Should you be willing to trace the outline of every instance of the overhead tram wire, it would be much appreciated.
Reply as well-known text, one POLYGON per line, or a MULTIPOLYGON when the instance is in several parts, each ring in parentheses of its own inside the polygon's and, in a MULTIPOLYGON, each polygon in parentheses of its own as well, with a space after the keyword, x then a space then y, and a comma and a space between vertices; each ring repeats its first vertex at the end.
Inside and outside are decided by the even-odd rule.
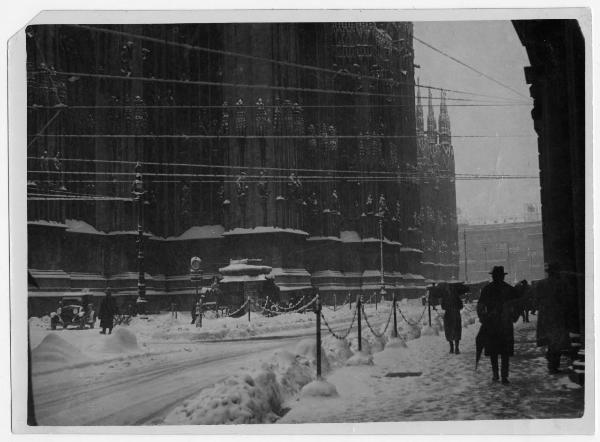
MULTIPOLYGON (((220 87, 243 88, 266 90, 289 91, 320 94, 363 96, 391 98, 412 98, 412 96, 395 94, 377 93, 355 91, 330 89, 308 88, 289 86, 279 86, 264 84, 233 83, 202 80, 189 80, 158 78, 152 77, 117 75, 77 72, 59 71, 55 69, 54 74, 72 77, 79 77, 120 81, 132 81, 177 84, 192 86, 207 86, 220 87)), ((475 102, 479 100, 468 98, 455 98, 447 97, 446 100, 475 102)), ((442 90, 449 91, 447 88, 442 90)), ((511 101, 506 102, 511 104, 511 101)))
MULTIPOLYGON (((119 109, 168 109, 172 110, 185 109, 243 109, 270 108, 281 108, 285 106, 281 105, 265 104, 259 106, 257 105, 135 105, 65 105, 61 110, 83 110, 96 109, 100 110, 119 109)), ((309 109, 328 108, 332 109, 341 108, 394 108, 415 107, 410 102, 403 104, 375 104, 331 105, 309 105, 303 104, 298 106, 304 109, 309 109)), ((446 103, 445 107, 507 107, 532 106, 532 104, 524 102, 506 103, 490 103, 482 102, 480 103, 446 103)), ((26 107, 32 110, 55 110, 56 106, 47 106, 33 104, 26 107)), ((432 99, 439 100, 439 97, 432 97, 432 99)), ((453 99, 446 97, 446 101, 453 99)))
MULTIPOLYGON (((140 40, 153 42, 158 44, 184 48, 184 49, 248 59, 265 63, 277 64, 279 65, 342 76, 372 80, 413 86, 418 86, 412 82, 402 82, 395 80, 348 72, 343 70, 337 70, 286 61, 257 56, 210 48, 167 40, 133 33, 92 26, 75 24, 68 24, 64 26, 74 27, 87 30, 92 32, 105 33, 127 37, 140 40)), ((448 89, 426 85, 417 85, 421 87, 429 89, 490 98, 497 98, 505 100, 508 98, 491 95, 459 90, 448 89)))
MULTIPOLYGON (((367 174, 368 177, 379 176, 386 176, 394 178, 401 174, 401 176, 415 176, 421 173, 417 171, 411 172, 383 171, 367 171, 352 169, 322 169, 271 167, 251 166, 214 165, 203 163, 187 163, 131 161, 91 159, 87 158, 67 158, 61 158, 61 161, 70 162, 98 163, 105 164, 126 164, 135 165, 139 163, 143 166, 195 168, 209 168, 240 171, 253 170, 295 172, 320 172, 330 174, 337 174, 339 179, 344 179, 353 175, 341 175, 344 174, 367 174)), ((39 160, 39 157, 32 156, 28 156, 27 160, 39 160)), ((473 175, 479 174, 467 174, 455 173, 454 176, 473 175)), ((80 171, 83 173, 97 173, 93 171, 80 171)), ((479 175, 489 176, 493 174, 480 174, 479 175)), ((116 173, 129 174, 126 172, 114 172, 116 173)), ((38 171, 29 171, 33 173, 38 171)), ((42 173, 48 173, 47 170, 42 173)), ((441 170, 448 172, 448 170, 441 170)))
POLYGON ((413 39, 426 46, 436 52, 448 58, 462 66, 499 85, 522 97, 529 99, 530 98, 513 88, 483 72, 447 53, 442 50, 437 48, 432 45, 413 35, 413 39))
MULTIPOLYGON (((29 137, 65 138, 106 138, 110 139, 121 138, 162 139, 238 139, 242 138, 247 139, 324 139, 328 140, 335 139, 403 139, 418 138, 419 135, 329 135, 226 135, 183 134, 30 134, 29 137)), ((452 134, 452 138, 476 138, 474 139, 487 138, 497 139, 504 138, 535 138, 536 135, 524 134, 489 135, 485 134, 459 135, 452 134)))

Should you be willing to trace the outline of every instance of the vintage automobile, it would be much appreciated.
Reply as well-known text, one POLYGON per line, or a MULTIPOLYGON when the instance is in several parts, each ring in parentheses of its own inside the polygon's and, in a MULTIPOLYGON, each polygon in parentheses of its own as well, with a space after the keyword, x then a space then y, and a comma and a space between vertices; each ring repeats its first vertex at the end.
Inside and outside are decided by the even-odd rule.
POLYGON ((82 297, 66 297, 62 299, 56 312, 50 314, 51 319, 50 323, 53 331, 59 324, 64 330, 70 326, 75 326, 81 329, 85 329, 86 325, 93 329, 97 317, 92 304, 87 302, 88 300, 86 296, 82 297))

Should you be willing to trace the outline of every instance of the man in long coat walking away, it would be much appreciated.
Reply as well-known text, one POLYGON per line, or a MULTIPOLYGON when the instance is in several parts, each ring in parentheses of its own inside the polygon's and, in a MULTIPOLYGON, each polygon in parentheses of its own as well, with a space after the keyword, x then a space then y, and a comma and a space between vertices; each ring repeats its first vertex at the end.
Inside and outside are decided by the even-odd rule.
POLYGON ((450 353, 460 354, 459 343, 461 339, 462 327, 461 315, 460 312, 463 307, 463 303, 457 291, 454 290, 446 285, 442 298, 441 305, 442 309, 445 311, 444 318, 444 328, 445 336, 450 345, 450 353))
POLYGON ((557 264, 550 264, 546 266, 546 270, 548 277, 538 282, 535 287, 535 301, 538 311, 537 334, 537 346, 547 346, 546 358, 548 362, 548 371, 553 374, 559 372, 560 357, 562 350, 569 349, 570 343, 566 320, 567 300, 572 295, 569 284, 560 276, 559 268, 557 264))
POLYGON ((480 332, 481 337, 485 351, 485 355, 490 357, 494 382, 500 379, 498 371, 498 359, 501 358, 501 368, 500 373, 503 384, 508 384, 509 368, 509 357, 514 355, 514 344, 513 323, 519 316, 515 317, 515 311, 518 307, 518 295, 513 287, 504 282, 505 273, 503 266, 495 266, 491 272, 492 282, 487 284, 482 290, 480 298, 478 302, 477 311, 482 326, 480 332))
POLYGON ((114 322, 114 317, 118 312, 115 300, 112 297, 112 293, 110 288, 106 288, 106 297, 102 300, 99 311, 100 325, 102 329, 101 334, 106 334, 106 329, 108 329, 108 334, 111 334, 114 322))

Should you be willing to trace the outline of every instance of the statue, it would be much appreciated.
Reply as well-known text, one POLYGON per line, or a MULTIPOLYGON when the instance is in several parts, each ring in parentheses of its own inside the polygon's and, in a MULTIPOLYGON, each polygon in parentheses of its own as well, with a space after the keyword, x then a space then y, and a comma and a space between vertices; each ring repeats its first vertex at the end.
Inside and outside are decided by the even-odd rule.
POLYGON ((130 77, 132 73, 131 66, 131 62, 133 58, 133 49, 134 43, 131 41, 126 41, 128 42, 121 47, 120 57, 121 65, 120 72, 126 76, 126 77, 130 77))
POLYGON ((222 112, 220 125, 219 130, 219 134, 222 135, 227 135, 229 132, 229 123, 230 117, 229 113, 228 102, 224 101, 222 105, 222 112))
POLYGON ((386 199, 382 193, 379 198, 378 205, 378 211, 377 215, 382 217, 386 216, 388 211, 386 199))
POLYGON ((263 136, 266 134, 268 121, 268 116, 267 111, 263 102, 262 98, 259 97, 256 102, 255 121, 255 128, 257 136, 263 136))
POLYGON ((259 180, 257 186, 258 193, 262 203, 263 215, 263 225, 267 225, 268 220, 267 209, 267 202, 270 192, 268 189, 268 183, 265 174, 264 170, 261 170, 259 174, 259 180))
POLYGON ((374 204, 372 196, 369 192, 365 205, 365 211, 367 215, 373 215, 374 211, 374 207, 373 206, 374 204))
POLYGON ((244 103, 242 99, 243 98, 239 98, 235 105, 235 112, 234 127, 236 135, 245 135, 246 133, 247 125, 246 112, 244 107, 244 103))
POLYGON ((133 116, 133 122, 135 130, 142 133, 146 131, 147 123, 147 117, 148 117, 144 101, 140 96, 136 96, 134 100, 134 104, 136 107, 133 116))
POLYGON ((339 215, 340 213, 340 207, 338 194, 336 189, 334 188, 332 192, 331 199, 331 209, 334 213, 339 215))
POLYGON ((192 199, 191 194, 191 189, 189 185, 184 181, 181 188, 180 203, 180 209, 182 218, 184 225, 188 226, 191 216, 191 203, 192 199))
POLYGON ((278 96, 276 96, 274 101, 273 122, 273 129, 276 133, 280 133, 281 129, 281 111, 280 100, 278 96))
POLYGON ((334 125, 330 125, 327 130, 328 139, 328 143, 326 144, 331 152, 337 150, 338 143, 338 139, 336 135, 336 130, 334 125))
POLYGON ((67 190, 64 184, 64 180, 63 167, 60 159, 61 153, 57 151, 55 156, 53 162, 54 171, 56 175, 55 179, 55 183, 58 190, 65 191, 67 190))

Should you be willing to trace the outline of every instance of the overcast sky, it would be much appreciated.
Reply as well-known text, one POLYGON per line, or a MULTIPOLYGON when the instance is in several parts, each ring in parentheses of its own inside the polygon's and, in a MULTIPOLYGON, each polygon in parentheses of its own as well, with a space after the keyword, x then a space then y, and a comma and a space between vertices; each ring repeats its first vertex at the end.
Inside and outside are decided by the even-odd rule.
MULTIPOLYGON (((424 41, 518 91, 524 98, 449 59, 414 40, 415 63, 421 67, 415 73, 423 84, 496 96, 532 104, 522 68, 529 65, 526 53, 510 21, 476 21, 472 22, 414 22, 414 35, 424 41)), ((453 135, 498 135, 493 138, 452 138, 457 173, 478 173, 539 175, 536 137, 530 113, 532 105, 497 107, 471 106, 450 106, 449 111, 453 135), (505 135, 529 135, 526 137, 510 138, 505 135)), ((457 201, 460 219, 466 219, 473 223, 501 221, 514 217, 522 218, 525 203, 539 204, 539 179, 518 180, 457 181, 457 201)), ((475 97, 448 92, 448 98, 470 98, 492 102, 502 101, 494 98, 475 97)), ((434 101, 436 120, 439 113, 439 99, 434 101)), ((421 89, 425 106, 427 102, 427 90, 421 89)), ((449 100, 449 104, 465 104, 465 102, 449 100)), ((439 97, 439 91, 433 91, 434 97, 439 97)), ((427 115, 426 105, 423 112, 427 115)))

